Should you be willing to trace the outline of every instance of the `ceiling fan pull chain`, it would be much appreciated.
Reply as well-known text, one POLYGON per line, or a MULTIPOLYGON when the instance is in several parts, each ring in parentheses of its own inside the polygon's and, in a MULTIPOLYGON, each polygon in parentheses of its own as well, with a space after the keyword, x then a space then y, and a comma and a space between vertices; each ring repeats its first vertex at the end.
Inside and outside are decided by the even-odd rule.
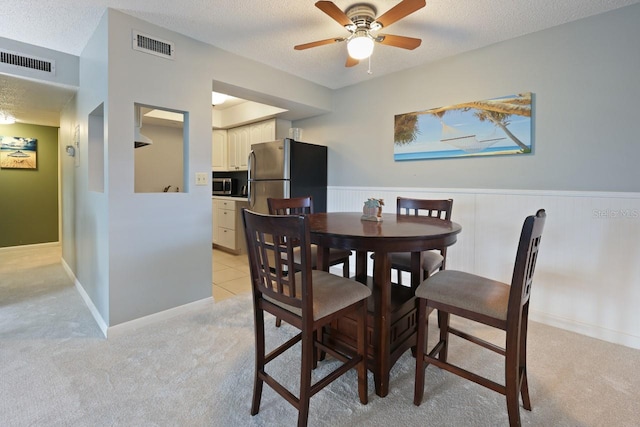
POLYGON ((371 56, 369 56, 368 61, 368 69, 367 73, 370 75, 372 75, 373 74, 371 70, 371 56))

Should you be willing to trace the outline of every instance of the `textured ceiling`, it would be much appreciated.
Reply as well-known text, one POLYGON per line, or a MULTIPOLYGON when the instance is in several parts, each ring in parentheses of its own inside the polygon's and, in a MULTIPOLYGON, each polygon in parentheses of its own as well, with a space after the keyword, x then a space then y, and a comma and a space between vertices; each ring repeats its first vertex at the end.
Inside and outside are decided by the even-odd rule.
MULTIPOLYGON (((345 68, 346 44, 340 43, 299 51, 293 49, 293 45, 347 35, 346 30, 314 6, 315 0, 23 0, 0 0, 0 36, 72 54, 79 55, 107 7, 115 9, 237 54, 272 66, 329 88, 335 89, 544 29, 639 2, 639 0, 427 0, 427 6, 385 29, 384 33, 421 38, 423 45, 412 51, 377 44, 371 59, 371 73, 367 73, 369 65, 367 60, 352 68, 345 68)), ((376 7, 378 17, 401 0, 371 0, 366 2, 376 7)), ((333 0, 340 9, 345 10, 360 0, 333 0)))
POLYGON ((60 119, 60 112, 75 93, 74 89, 65 88, 24 79, 20 79, 0 74, 0 115, 7 114, 15 118, 20 122, 58 127, 60 119))

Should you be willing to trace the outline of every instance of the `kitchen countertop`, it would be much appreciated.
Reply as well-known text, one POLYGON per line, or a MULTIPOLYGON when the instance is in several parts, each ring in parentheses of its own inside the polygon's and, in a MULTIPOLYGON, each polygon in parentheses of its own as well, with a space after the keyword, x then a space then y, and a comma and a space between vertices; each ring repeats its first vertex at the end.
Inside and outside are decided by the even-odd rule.
POLYGON ((248 200, 247 196, 235 195, 212 195, 212 200, 213 198, 217 199, 228 200, 244 202, 248 202, 248 200))

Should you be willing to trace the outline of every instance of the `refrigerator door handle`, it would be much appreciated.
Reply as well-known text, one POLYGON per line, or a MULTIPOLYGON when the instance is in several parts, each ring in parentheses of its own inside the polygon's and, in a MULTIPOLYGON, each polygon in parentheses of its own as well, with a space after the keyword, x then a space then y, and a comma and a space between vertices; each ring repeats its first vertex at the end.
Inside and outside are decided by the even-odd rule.
POLYGON ((255 204, 255 200, 254 199, 253 201, 251 187, 252 189, 252 167, 253 163, 255 160, 255 151, 251 150, 248 157, 248 164, 247 162, 248 170, 247 195, 249 203, 249 208, 253 208, 255 204))
POLYGON ((249 152, 247 165, 248 171, 248 180, 250 181, 253 179, 252 174, 253 164, 255 160, 255 154, 254 150, 252 150, 249 152))

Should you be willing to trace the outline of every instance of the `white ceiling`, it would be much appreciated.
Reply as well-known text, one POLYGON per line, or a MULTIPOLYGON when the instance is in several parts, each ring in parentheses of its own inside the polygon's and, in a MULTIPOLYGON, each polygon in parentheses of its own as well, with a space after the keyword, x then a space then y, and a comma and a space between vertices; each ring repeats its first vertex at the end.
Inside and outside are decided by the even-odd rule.
MULTIPOLYGON (((347 35, 346 30, 313 5, 315 0, 68 0, 27 1, 0 0, 1 15, 0 36, 72 54, 79 55, 107 7, 115 9, 237 54, 269 65, 332 89, 339 88, 537 31, 639 2, 635 0, 428 0, 427 6, 386 28, 384 33, 421 38, 423 45, 412 51, 377 44, 371 59, 371 74, 367 73, 369 65, 366 60, 354 67, 345 68, 346 46, 340 43, 299 51, 293 49, 293 45, 347 35)), ((395 6, 401 0, 365 0, 376 8, 378 16, 395 6)), ((345 10, 360 0, 333 0, 340 9, 345 10)), ((0 110, 7 107, 10 101, 2 94, 0 98, 0 110)), ((8 79, 2 79, 2 92, 13 83, 8 79)), ((54 97, 64 95, 50 89, 46 95, 54 97)), ((55 108, 56 102, 52 100, 51 107, 55 108)))
POLYGON ((0 115, 7 113, 15 118, 18 122, 58 127, 60 120, 60 113, 69 100, 73 97, 75 90, 67 88, 9 76, 0 73, 0 115))

